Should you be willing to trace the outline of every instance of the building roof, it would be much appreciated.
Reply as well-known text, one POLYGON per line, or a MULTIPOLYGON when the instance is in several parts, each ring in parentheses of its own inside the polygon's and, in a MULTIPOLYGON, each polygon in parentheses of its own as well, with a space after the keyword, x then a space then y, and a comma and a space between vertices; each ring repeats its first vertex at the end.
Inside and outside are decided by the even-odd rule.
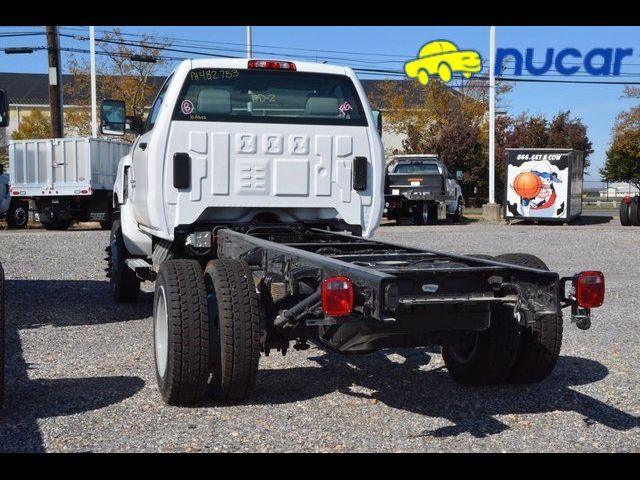
MULTIPOLYGON (((0 89, 7 90, 10 105, 49 105, 48 74, 0 72, 0 89)), ((385 105, 378 105, 376 101, 382 82, 388 81, 397 82, 400 87, 400 91, 405 92, 409 96, 408 103, 414 102, 418 108, 420 99, 410 93, 416 91, 412 84, 415 80, 373 80, 363 79, 361 82, 374 109, 384 109, 385 105)), ((66 94, 63 98, 65 105, 77 105, 87 102, 66 94)), ((162 76, 149 77, 149 81, 159 89, 166 77, 162 76)), ((63 85, 74 81, 74 77, 70 75, 63 75, 63 85)))
MULTIPOLYGON (((0 72, 0 89, 6 89, 10 105, 49 105, 49 83, 48 74, 0 72)), ((75 105, 86 103, 86 98, 84 102, 80 101, 72 95, 64 94, 63 99, 65 105, 75 105)), ((149 82, 154 85, 159 89, 166 77, 163 76, 149 77, 149 82)), ((74 81, 74 75, 64 74, 62 80, 63 85, 68 85, 74 81)))
MULTIPOLYGON (((14 73, 0 73, 0 89, 6 90, 8 95, 10 104, 27 104, 31 105, 38 104, 49 104, 48 81, 48 76, 44 74, 14 73)), ((63 82, 69 81, 68 75, 63 75, 63 82)))

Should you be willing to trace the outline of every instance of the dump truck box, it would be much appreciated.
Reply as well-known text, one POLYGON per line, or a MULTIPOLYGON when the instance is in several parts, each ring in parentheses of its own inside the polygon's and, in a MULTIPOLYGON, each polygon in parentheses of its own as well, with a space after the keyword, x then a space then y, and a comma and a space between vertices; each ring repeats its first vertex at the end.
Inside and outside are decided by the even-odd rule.
POLYGON ((110 228, 112 217, 113 191, 119 160, 129 152, 130 145, 123 142, 86 137, 72 138, 38 139, 13 141, 9 142, 9 152, 11 179, 10 188, 11 198, 32 199, 35 204, 39 220, 46 229, 64 230, 74 222, 98 221, 106 229, 110 228))
POLYGON ((9 151, 12 195, 23 197, 92 195, 93 191, 102 190, 112 191, 120 158, 128 153, 130 145, 123 142, 83 137, 81 138, 69 138, 18 140, 9 142, 9 151))

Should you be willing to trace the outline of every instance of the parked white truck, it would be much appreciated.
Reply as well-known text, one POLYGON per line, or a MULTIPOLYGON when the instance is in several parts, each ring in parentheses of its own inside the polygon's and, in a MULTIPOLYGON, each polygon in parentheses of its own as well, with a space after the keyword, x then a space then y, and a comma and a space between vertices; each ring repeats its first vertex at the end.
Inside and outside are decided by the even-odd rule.
MULTIPOLYGON (((28 216, 29 204, 27 202, 12 198, 9 191, 9 174, 0 174, 0 220, 5 220, 10 228, 24 228, 28 222, 28 216)), ((6 128, 9 123, 9 111, 8 98, 4 90, 0 90, 0 129, 6 128)))
MULTIPOLYGON (((115 301, 135 300, 142 280, 155 281, 153 332, 156 375, 161 395, 170 404, 196 403, 208 395, 223 401, 247 397, 254 388, 260 355, 275 349, 285 353, 293 340, 295 349, 307 349, 309 340, 334 351, 363 354, 383 348, 442 345, 445 364, 455 380, 470 385, 540 381, 551 373, 559 354, 562 332, 562 308, 571 307, 572 319, 583 329, 590 325, 590 311, 604 300, 604 276, 592 271, 561 278, 532 255, 464 256, 395 245, 371 239, 383 214, 385 165, 380 134, 380 116, 372 112, 361 84, 350 68, 322 64, 271 60, 184 60, 166 80, 130 153, 121 159, 114 189, 114 219, 110 239, 107 271, 115 301)), ((125 134, 125 104, 105 100, 101 112, 103 133, 125 134)))
POLYGON ((445 164, 439 160, 438 156, 433 154, 408 154, 394 156, 387 166, 385 189, 385 205, 384 214, 387 219, 394 220, 400 224, 413 224, 424 225, 436 220, 449 218, 458 223, 462 218, 464 202, 461 188, 456 177, 450 172, 445 164))
POLYGON ((5 220, 10 228, 16 229, 25 228, 28 223, 29 205, 28 201, 11 196, 10 191, 10 178, 8 174, 0 174, 0 219, 5 220))
POLYGON ((17 140, 9 141, 10 194, 12 199, 24 201, 33 200, 41 223, 48 230, 65 230, 74 222, 96 221, 100 223, 105 230, 111 228, 112 204, 112 191, 119 159, 128 153, 130 145, 124 142, 86 137, 68 138, 17 140))
MULTIPOLYGON (((2 264, 0 262, 0 409, 2 408, 4 400, 4 387, 5 341, 5 300, 4 283, 5 279, 2 264)), ((8 100, 4 90, 0 90, 0 128, 6 128, 9 123, 9 115, 8 100)))

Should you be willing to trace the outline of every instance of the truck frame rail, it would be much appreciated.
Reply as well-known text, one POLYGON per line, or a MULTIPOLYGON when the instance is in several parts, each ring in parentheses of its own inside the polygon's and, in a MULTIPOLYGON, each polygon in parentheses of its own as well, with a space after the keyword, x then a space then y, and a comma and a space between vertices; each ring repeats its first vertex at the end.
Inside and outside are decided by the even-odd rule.
POLYGON ((252 267, 261 271, 279 275, 294 288, 297 273, 303 272, 307 276, 313 271, 317 281, 333 275, 347 275, 355 285, 361 313, 368 318, 379 321, 390 321, 404 309, 418 305, 476 303, 516 303, 520 300, 522 308, 531 312, 534 318, 539 315, 558 312, 562 294, 559 276, 555 273, 486 259, 407 247, 319 229, 300 230, 259 226, 250 228, 244 233, 225 228, 217 230, 214 235, 218 256, 243 259, 252 267))

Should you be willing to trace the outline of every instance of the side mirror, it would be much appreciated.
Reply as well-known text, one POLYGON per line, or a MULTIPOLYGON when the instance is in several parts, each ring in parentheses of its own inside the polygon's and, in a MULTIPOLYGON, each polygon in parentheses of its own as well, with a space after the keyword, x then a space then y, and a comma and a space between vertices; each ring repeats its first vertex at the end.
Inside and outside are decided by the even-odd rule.
POLYGON ((8 96, 4 90, 0 90, 0 128, 7 127, 9 124, 9 113, 8 96))
POLYGON ((126 125, 126 132, 131 134, 138 135, 144 130, 144 122, 140 117, 136 116, 127 116, 125 121, 126 125))
POLYGON ((463 172, 461 170, 457 170, 456 173, 455 178, 460 181, 461 180, 463 179, 463 172))
POLYGON ((101 133, 107 135, 116 135, 121 136, 125 134, 126 122, 126 117, 125 102, 118 100, 108 99, 110 100, 103 100, 100 111, 101 125, 101 133))
POLYGON ((382 138, 382 126, 383 128, 382 119, 382 112, 378 110, 373 110, 372 113, 373 113, 374 121, 376 122, 376 126, 379 134, 382 138))

